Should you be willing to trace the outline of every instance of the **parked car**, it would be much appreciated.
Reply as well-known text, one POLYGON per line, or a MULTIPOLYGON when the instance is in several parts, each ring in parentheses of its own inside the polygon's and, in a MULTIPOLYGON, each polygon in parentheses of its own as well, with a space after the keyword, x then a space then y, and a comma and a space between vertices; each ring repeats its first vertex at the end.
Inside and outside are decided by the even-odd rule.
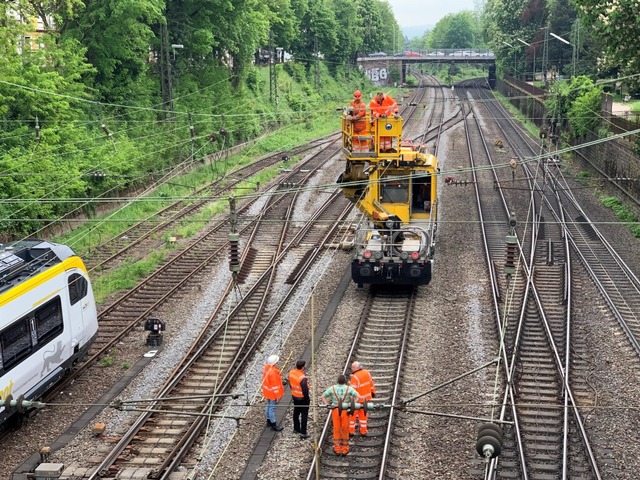
POLYGON ((421 57, 423 56, 419 53, 411 51, 408 51, 404 52, 405 56, 410 57, 421 57))
POLYGON ((446 55, 442 52, 440 51, 436 51, 434 52, 430 52, 426 55, 429 56, 444 56, 446 55))
POLYGON ((462 57, 466 57, 477 56, 477 54, 475 51, 467 50, 461 51, 463 50, 459 50, 454 52, 449 55, 451 56, 462 57))
POLYGON ((387 57, 388 55, 387 53, 383 52, 375 52, 367 55, 370 57, 387 57))

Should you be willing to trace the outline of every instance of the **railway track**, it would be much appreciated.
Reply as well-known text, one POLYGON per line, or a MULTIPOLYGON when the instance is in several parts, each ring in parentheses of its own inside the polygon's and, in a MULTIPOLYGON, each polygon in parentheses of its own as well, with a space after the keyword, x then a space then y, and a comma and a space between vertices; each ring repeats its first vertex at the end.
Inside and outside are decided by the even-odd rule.
MULTIPOLYGON (((511 306, 518 315, 515 329, 509 328, 506 319, 498 319, 499 330, 505 332, 503 357, 506 379, 500 419, 513 422, 513 428, 506 428, 505 441, 515 446, 489 465, 485 475, 491 479, 494 474, 499 478, 545 478, 549 475, 558 475, 562 478, 571 478, 579 472, 585 478, 601 478, 600 469, 589 440, 574 389, 585 393, 585 372, 578 369, 578 375, 570 378, 570 369, 574 362, 572 355, 585 353, 584 342, 572 335, 571 268, 569 245, 565 237, 565 224, 561 216, 554 219, 553 209, 559 203, 552 193, 540 188, 541 180, 525 167, 525 173, 529 174, 529 190, 536 193, 529 205, 527 227, 534 248, 530 252, 514 241, 511 247, 513 258, 502 271, 508 278, 518 270, 526 275, 526 292, 515 291, 510 296, 516 300, 511 306), (516 258, 521 267, 512 263, 516 258)), ((518 209, 516 201, 509 205, 504 201, 505 211, 511 214, 518 209)), ((502 182, 495 172, 495 186, 503 185, 508 181, 503 173, 502 182)), ((502 126, 505 139, 515 137, 513 126, 508 132, 502 126)), ((501 297, 497 283, 494 289, 495 298, 501 297)), ((501 254, 500 263, 508 260, 501 254)), ((515 236, 516 230, 512 228, 510 233, 515 236)), ((512 177, 512 186, 517 181, 512 177)))
MULTIPOLYGON (((492 254, 488 264, 496 283, 495 310, 503 314, 504 322, 497 327, 504 335, 503 363, 510 376, 502 384, 512 380, 517 387, 496 402, 497 406, 508 405, 503 420, 509 422, 518 421, 518 426, 504 428, 505 449, 497 462, 488 468, 499 478, 545 478, 563 471, 570 472, 568 478, 594 478, 580 434, 580 425, 572 415, 563 413, 579 410, 570 403, 582 405, 593 400, 593 392, 585 386, 588 373, 580 360, 587 356, 584 343, 575 335, 570 323, 573 319, 570 281, 582 260, 569 264, 575 252, 565 245, 565 238, 571 238, 561 221, 550 222, 559 210, 570 220, 576 217, 544 199, 536 199, 535 218, 518 224, 516 230, 523 238, 519 243, 520 266, 508 281, 505 269, 505 237, 509 232, 508 215, 515 211, 519 220, 526 218, 528 203, 515 204, 515 190, 510 168, 498 170, 498 181, 484 168, 474 168, 479 177, 474 182, 487 198, 495 195, 494 185, 505 186, 506 209, 499 201, 483 201, 482 222, 488 229, 483 235, 489 240, 486 250, 492 254), (565 379, 571 382, 569 396, 564 391, 565 379)), ((388 419, 394 409, 382 409, 370 411, 370 434, 364 438, 357 436, 352 441, 352 453, 346 458, 334 457, 327 443, 322 443, 319 467, 325 478, 352 477, 383 478, 390 462, 397 464, 401 454, 392 444, 400 444, 394 432, 402 429, 405 414, 397 408, 395 418, 388 419), (391 430, 389 447, 382 432, 391 430)), ((133 456, 129 453, 149 449, 147 444, 163 449, 161 438, 150 436, 145 445, 133 444, 124 448, 117 462, 102 469, 104 477, 133 478, 140 474, 163 475, 156 472, 173 470, 172 478, 190 478, 186 472, 193 467, 196 445, 207 444, 200 433, 183 442, 184 459, 165 467, 150 459, 170 456, 164 449, 133 456)), ((323 236, 323 221, 319 221, 302 237, 297 237, 301 225, 287 229, 282 243, 293 247, 288 255, 295 267, 286 278, 292 285, 304 277, 305 265, 312 264, 324 244, 336 241, 323 236)), ((221 352, 210 355, 201 354, 211 362, 198 369, 209 372, 201 378, 185 381, 185 390, 166 394, 172 396, 192 396, 192 405, 184 405, 175 400, 160 401, 159 406, 181 409, 189 413, 228 414, 217 401, 207 410, 195 395, 211 396, 211 384, 218 388, 216 376, 222 375, 212 360, 221 358, 221 352)), ((271 242, 276 233, 256 230, 258 236, 254 242, 244 241, 245 250, 253 260, 252 268, 244 272, 247 289, 260 282, 274 257, 271 242), (265 246, 265 260, 263 266, 259 260, 262 254, 253 245, 265 246)), ((369 339, 362 347, 354 347, 355 357, 371 369, 380 391, 384 388, 384 396, 379 395, 375 402, 394 403, 385 370, 375 371, 376 359, 366 357, 377 346, 369 339)), ((159 412, 150 426, 142 427, 142 431, 154 429, 157 434, 170 425, 185 431, 184 418, 173 412, 177 423, 163 423, 159 412)), ((243 351, 234 364, 245 364, 251 362, 252 348, 234 344, 233 349, 243 351)), ((235 393, 242 372, 238 371, 235 383, 229 382, 230 388, 215 390, 223 393, 235 393)), ((576 235, 589 236, 581 220, 575 221, 576 235)), ((269 321, 263 314, 263 324, 257 335, 267 332, 269 321)), ((492 142, 485 139, 488 158, 493 153, 492 142)), ((542 189, 543 184, 536 185, 534 181, 527 191, 542 189)), ((281 212, 277 217, 281 223, 289 223, 281 212)), ((189 355, 197 357, 201 342, 189 355)), ((402 373, 393 378, 402 385, 402 373)), ((239 307, 237 320, 241 319, 243 307, 239 307)), ((476 142, 480 134, 470 133, 476 142)), ((501 163, 508 153, 501 152, 501 163)), ((474 158, 479 159, 480 153, 473 152, 474 158)), ((256 291, 256 299, 265 294, 256 291)), ((216 321, 212 319, 209 335, 216 321)))
MULTIPOLYGON (((354 341, 350 348, 345 367, 345 372, 353 361, 358 360, 369 369, 376 383, 377 393, 375 403, 394 405, 399 399, 399 391, 402 381, 408 334, 411 329, 414 299, 418 289, 408 288, 395 290, 372 290, 365 304, 354 341)), ((331 435, 331 415, 327 417, 319 437, 319 447, 321 454, 313 460, 306 477, 310 480, 316 478, 316 462, 318 462, 319 478, 333 479, 338 478, 386 478, 385 473, 393 453, 393 443, 396 414, 395 409, 386 408, 371 411, 368 415, 368 434, 362 437, 358 432, 352 439, 350 452, 347 458, 337 456, 333 453, 331 435)))
MULTIPOLYGON (((218 309, 209 323, 221 314, 225 317, 208 337, 204 333, 159 393, 159 398, 168 398, 167 402, 159 400, 146 406, 150 411, 142 414, 89 478, 139 478, 141 465, 145 465, 147 478, 175 478, 175 471, 184 471, 192 461, 187 457, 189 450, 206 428, 210 419, 221 408, 220 399, 233 394, 234 386, 244 371, 243 367, 261 346, 264 335, 270 329, 278 315, 265 312, 279 265, 295 245, 317 237, 318 226, 325 229, 323 243, 331 241, 350 208, 342 198, 336 198, 325 205, 321 212, 298 233, 286 247, 284 243, 285 233, 289 228, 291 208, 297 194, 291 192, 289 201, 277 200, 281 207, 274 217, 283 216, 282 222, 269 222, 257 229, 248 241, 251 249, 258 248, 269 258, 255 265, 245 281, 253 285, 226 315, 218 309)), ((295 291, 293 287, 279 303, 283 306, 295 291)), ((312 264, 307 261, 305 270, 312 264)), ((233 291, 230 284, 227 292, 233 291)))
MULTIPOLYGON (((49 401, 88 370, 93 368, 93 375, 103 375, 99 366, 99 360, 111 350, 127 333, 140 326, 163 304, 194 282, 194 278, 215 263, 227 257, 228 241, 231 225, 228 217, 203 231, 192 244, 177 254, 125 295, 100 312, 99 317, 100 330, 86 360, 63 381, 45 397, 45 401, 49 401)), ((337 152, 337 146, 323 150, 313 155, 298 168, 318 168, 337 152)), ((257 200, 257 196, 237 211, 239 215, 247 212, 257 200)), ((239 234, 246 234, 255 223, 248 223, 240 227, 239 234)), ((292 172, 283 179, 293 178, 296 172, 292 172)), ((274 202, 271 206, 278 204, 274 202)))

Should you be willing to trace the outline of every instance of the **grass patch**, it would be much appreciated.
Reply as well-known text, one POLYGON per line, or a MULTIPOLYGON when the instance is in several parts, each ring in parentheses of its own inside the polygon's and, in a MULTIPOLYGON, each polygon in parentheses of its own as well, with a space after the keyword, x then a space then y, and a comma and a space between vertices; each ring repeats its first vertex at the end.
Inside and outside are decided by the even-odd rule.
POLYGON ((113 365, 115 361, 114 358, 113 358, 109 356, 105 356, 107 357, 102 357, 100 360, 100 365, 103 367, 109 367, 113 365))
POLYGON ((147 276, 154 271, 163 260, 164 262, 165 252, 155 250, 150 257, 114 270, 110 270, 103 274, 94 278, 92 282, 95 297, 97 303, 103 303, 106 297, 116 292, 135 287, 139 280, 147 276))
POLYGON ((509 112, 512 116, 515 119, 523 125, 527 132, 535 138, 539 136, 540 129, 523 114, 520 110, 510 103, 507 96, 506 97, 498 91, 494 89, 493 94, 500 102, 509 112))
POLYGON ((589 172, 587 171, 581 171, 576 175, 575 179, 577 183, 583 186, 588 186, 590 183, 591 176, 589 172))
POLYGON ((636 238, 640 238, 640 222, 636 217, 633 212, 628 209, 625 205, 623 205, 617 197, 606 197, 601 199, 603 205, 611 209, 622 222, 626 224, 632 233, 636 238))

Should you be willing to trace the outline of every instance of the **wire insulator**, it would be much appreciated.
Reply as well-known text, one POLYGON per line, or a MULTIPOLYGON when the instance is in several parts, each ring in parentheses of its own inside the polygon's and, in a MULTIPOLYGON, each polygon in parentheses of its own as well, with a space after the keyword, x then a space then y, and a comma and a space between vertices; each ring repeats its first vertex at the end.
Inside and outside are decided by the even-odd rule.
POLYGON ((35 126, 35 133, 36 141, 40 141, 40 132, 41 128, 39 124, 38 118, 36 115, 35 126))
POLYGON ((104 123, 100 125, 101 128, 107 136, 107 137, 111 138, 112 136, 111 132, 109 130, 104 123))
POLYGON ((239 241, 240 235, 236 232, 230 232, 229 235, 229 268, 232 273, 238 273, 240 269, 239 241))
POLYGON ((506 240, 506 256, 504 270, 505 274, 514 274, 516 270, 515 266, 517 257, 517 240, 516 236, 512 235, 507 235, 506 240))

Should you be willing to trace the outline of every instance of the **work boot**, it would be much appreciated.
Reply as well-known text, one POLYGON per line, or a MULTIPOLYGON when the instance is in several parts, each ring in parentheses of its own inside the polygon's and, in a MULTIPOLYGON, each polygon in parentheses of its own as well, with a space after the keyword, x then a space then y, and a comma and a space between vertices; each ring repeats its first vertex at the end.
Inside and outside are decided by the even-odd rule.
POLYGON ((273 426, 273 424, 268 418, 267 420, 267 427, 269 427, 273 426))
POLYGON ((301 433, 300 431, 300 437, 303 439, 305 439, 309 438, 309 434, 307 433, 301 433))
POLYGON ((276 423, 274 423, 271 425, 271 429, 277 432, 282 431, 284 427, 280 426, 276 423))

